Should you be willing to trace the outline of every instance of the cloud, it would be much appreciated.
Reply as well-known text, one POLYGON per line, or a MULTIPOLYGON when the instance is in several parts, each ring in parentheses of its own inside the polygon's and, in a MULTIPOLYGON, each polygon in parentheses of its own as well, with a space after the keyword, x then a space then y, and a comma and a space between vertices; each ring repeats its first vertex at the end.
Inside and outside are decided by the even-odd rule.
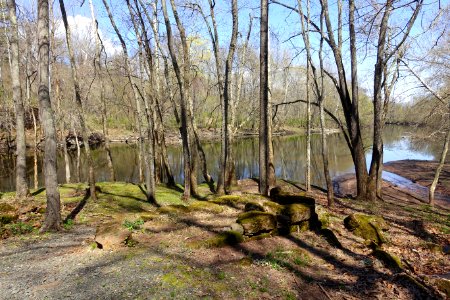
MULTIPOLYGON (((78 15, 72 16, 68 16, 68 23, 71 29, 72 36, 72 40, 75 45, 75 48, 79 47, 88 48, 95 48, 95 31, 93 27, 92 20, 91 18, 77 14, 78 15)), ((116 45, 112 39, 104 34, 100 28, 99 30, 99 34, 103 43, 106 52, 108 56, 112 56, 120 53, 122 48, 118 45, 116 45)), ((65 30, 61 19, 56 25, 56 29, 55 33, 57 37, 61 38, 65 38, 65 30)))

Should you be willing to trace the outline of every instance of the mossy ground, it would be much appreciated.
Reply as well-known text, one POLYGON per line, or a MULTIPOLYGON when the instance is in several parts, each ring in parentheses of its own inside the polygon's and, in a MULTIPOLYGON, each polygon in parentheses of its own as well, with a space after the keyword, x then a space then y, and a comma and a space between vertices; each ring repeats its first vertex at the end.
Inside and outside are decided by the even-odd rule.
MULTIPOLYGON (((89 293, 89 288, 99 289, 107 295, 115 290, 118 294, 110 295, 122 298, 196 299, 201 298, 224 299, 299 299, 317 295, 318 299, 325 298, 324 290, 335 299, 354 298, 371 298, 375 295, 382 298, 408 299, 420 292, 410 285, 395 281, 394 272, 367 247, 362 240, 345 229, 343 219, 352 212, 383 214, 389 226, 389 243, 382 249, 413 265, 417 272, 449 272, 450 266, 445 255, 428 244, 442 246, 448 238, 444 225, 450 227, 450 219, 439 210, 419 204, 407 203, 407 208, 393 212, 389 203, 370 204, 353 200, 339 199, 333 209, 323 208, 327 217, 327 230, 331 231, 342 245, 342 250, 334 244, 327 235, 311 231, 297 231, 286 236, 274 236, 270 234, 256 238, 245 238, 230 230, 230 226, 244 211, 246 203, 264 204, 269 199, 243 191, 241 195, 213 196, 206 185, 200 186, 200 198, 182 201, 182 187, 158 186, 156 195, 160 208, 156 207, 145 201, 145 194, 138 185, 127 183, 99 183, 98 200, 84 199, 85 184, 63 184, 60 188, 64 219, 79 205, 83 207, 61 236, 68 235, 86 226, 93 227, 112 222, 116 222, 132 231, 134 247, 119 247, 110 253, 93 247, 93 236, 75 251, 68 249, 60 250, 68 256, 83 260, 83 268, 98 275, 76 277, 77 284, 89 293), (420 259, 415 258, 411 248, 421 251, 420 259), (92 280, 101 280, 98 285, 90 284, 92 280), (84 262, 83 257, 95 258, 84 262)), ((9 227, 10 237, 2 242, 8 247, 28 247, 21 240, 33 241, 57 239, 59 235, 49 234, 39 236, 35 222, 43 220, 43 213, 28 213, 20 216, 14 231, 9 227), (29 222, 23 218, 32 214, 29 222)), ((1 196, 0 203, 9 203, 17 208, 23 204, 45 206, 45 191, 41 191, 18 204, 11 192, 1 196)), ((325 205, 327 197, 315 191, 316 202, 325 205)), ((58 290, 71 290, 64 282, 58 290)), ((33 251, 24 251, 31 256, 33 251)), ((47 260, 53 255, 46 255, 47 260)))

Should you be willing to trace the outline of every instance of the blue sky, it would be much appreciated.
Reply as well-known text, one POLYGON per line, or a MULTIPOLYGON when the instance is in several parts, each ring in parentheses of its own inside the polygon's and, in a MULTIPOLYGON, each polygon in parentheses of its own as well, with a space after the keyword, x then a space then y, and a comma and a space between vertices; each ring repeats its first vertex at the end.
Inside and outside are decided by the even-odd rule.
MULTIPOLYGON (((296 58, 292 63, 298 65, 304 65, 305 59, 304 54, 296 56, 303 47, 302 39, 298 37, 290 39, 293 35, 298 35, 301 29, 298 14, 273 3, 270 7, 269 23, 271 34, 271 47, 273 52, 284 52, 296 58)), ((248 29, 249 13, 254 17, 251 42, 257 49, 259 42, 259 19, 260 9, 258 0, 239 0, 239 25, 240 33, 245 36, 248 29)), ((74 33, 87 34, 91 25, 89 5, 87 0, 81 8, 81 0, 65 1, 71 25, 75 27, 74 33)), ((105 11, 101 0, 93 0, 103 40, 110 53, 119 52, 120 48, 116 37, 105 11)), ((216 0, 216 14, 221 45, 226 46, 229 42, 231 31, 231 4, 227 1, 216 0)), ((359 70, 361 87, 369 91, 372 87, 371 78, 373 72, 374 58, 373 47, 366 53, 366 48, 362 46, 358 48, 360 65, 359 70)), ((128 12, 125 1, 116 1, 108 0, 116 22, 122 31, 130 41, 134 40, 134 35, 127 20, 128 12)), ((203 21, 200 17, 192 17, 190 10, 178 8, 188 33, 207 37, 207 31, 203 21)), ((412 33, 418 35, 438 8, 438 0, 429 0, 424 7, 423 12, 412 33)), ((392 19, 395 21, 404 18, 409 15, 410 11, 395 12, 392 19)), ((336 13, 335 1, 330 0, 330 10, 332 21, 336 20, 336 13)), ((18 4, 29 8, 36 3, 36 0, 21 0, 18 4)), ((312 1, 311 8, 312 14, 317 15, 318 9, 316 1, 312 1)), ((55 0, 54 7, 55 16, 60 16, 59 3, 55 0)), ((297 0, 280 0, 289 5, 297 7, 297 0)), ((419 43, 413 46, 418 50, 421 46, 425 50, 430 46, 425 43, 419 43)), ((333 70, 332 56, 329 54, 327 65, 329 70, 333 70)), ((449 0, 440 0, 441 7, 449 6, 449 0)), ((422 40, 426 38, 432 40, 432 34, 428 32, 428 36, 421 36, 422 40)), ((348 56, 348 46, 344 45, 344 56, 348 56)), ((344 41, 347 37, 346 26, 344 22, 344 41)), ((402 88, 407 90, 409 83, 404 83, 402 88)), ((448 19, 443 19, 444 23, 448 26, 448 19)), ((209 10, 205 4, 204 8, 207 14, 209 10)), ((165 30, 161 26, 161 33, 165 34, 165 30)), ((313 43, 317 44, 317 39, 313 39, 313 43)), ((167 0, 168 6, 170 12, 170 4, 167 0)), ((342 2, 347 6, 347 1, 342 2)))

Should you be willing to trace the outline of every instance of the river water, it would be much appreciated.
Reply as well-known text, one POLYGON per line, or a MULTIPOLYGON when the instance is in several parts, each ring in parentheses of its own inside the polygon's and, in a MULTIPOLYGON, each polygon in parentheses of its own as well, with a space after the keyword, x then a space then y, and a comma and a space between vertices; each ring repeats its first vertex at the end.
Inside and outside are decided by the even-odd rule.
MULTIPOLYGON (((395 126, 387 126, 384 136, 385 141, 384 162, 406 159, 434 160, 438 157, 441 146, 440 141, 421 143, 411 138, 412 132, 418 130, 414 128, 395 126)), ((305 182, 306 152, 306 137, 301 135, 274 137, 274 155, 277 178, 282 178, 300 182, 305 182)), ((136 145, 122 144, 112 144, 111 149, 117 181, 138 182, 139 178, 137 149, 136 145)), ((237 140, 234 144, 234 151, 236 162, 236 173, 239 179, 258 176, 258 138, 246 138, 237 140)), ((341 134, 329 134, 327 138, 329 150, 329 158, 330 170, 332 178, 347 173, 353 172, 353 165, 351 157, 345 142, 341 134)), ((312 184, 324 186, 324 180, 321 151, 321 140, 320 135, 313 135, 311 144, 312 150, 312 184)), ((5 192, 14 190, 14 158, 10 155, 0 155, 0 191, 5 192)), ((205 143, 204 148, 210 173, 217 180, 219 165, 220 143, 205 143)), ((180 146, 169 146, 168 150, 169 160, 177 182, 181 183, 183 179, 182 151, 180 146)), ((93 157, 95 162, 96 181, 109 181, 105 149, 100 148, 93 151, 93 157)), ((58 161, 58 178, 61 183, 65 183, 64 164, 63 154, 59 152, 58 161)), ((27 158, 28 176, 31 187, 33 182, 33 152, 27 158)), ((39 185, 43 186, 42 164, 43 160, 41 152, 38 156, 38 175, 39 185)), ((86 162, 84 155, 81 155, 81 181, 85 181, 87 177, 86 162)), ((76 153, 71 153, 71 166, 72 180, 76 180, 76 153)), ((366 156, 370 162, 370 147, 366 156)), ((203 179, 199 172, 198 179, 203 179)))

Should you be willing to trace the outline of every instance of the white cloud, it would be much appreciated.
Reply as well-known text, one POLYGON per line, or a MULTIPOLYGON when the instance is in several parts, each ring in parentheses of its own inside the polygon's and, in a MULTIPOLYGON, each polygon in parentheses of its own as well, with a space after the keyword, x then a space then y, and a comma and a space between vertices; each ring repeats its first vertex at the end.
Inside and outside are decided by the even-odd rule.
MULTIPOLYGON (((68 16, 68 23, 71 29, 72 36, 72 40, 75 44, 75 48, 79 47, 86 48, 95 47, 95 31, 92 23, 92 19, 78 14, 74 16, 68 16)), ((114 55, 121 53, 121 48, 118 44, 117 46, 110 37, 104 35, 101 29, 99 29, 99 34, 103 43, 106 52, 108 57, 114 55)), ((56 36, 63 38, 65 37, 65 30, 61 19, 56 25, 56 36)), ((84 49, 76 49, 81 51, 84 49)))

